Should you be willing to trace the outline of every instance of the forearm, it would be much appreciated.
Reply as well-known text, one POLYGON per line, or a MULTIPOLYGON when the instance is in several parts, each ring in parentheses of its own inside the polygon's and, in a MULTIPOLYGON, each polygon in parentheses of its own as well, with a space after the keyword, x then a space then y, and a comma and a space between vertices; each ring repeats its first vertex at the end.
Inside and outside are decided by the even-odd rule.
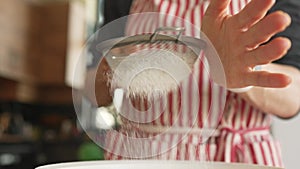
POLYGON ((293 116, 299 112, 300 106, 300 71, 297 69, 291 66, 276 64, 268 64, 270 65, 263 66, 263 70, 279 73, 283 73, 290 76, 292 80, 291 84, 286 87, 282 88, 272 88, 254 87, 250 90, 246 92, 240 94, 244 99, 248 101, 256 107, 262 110, 267 113, 272 114, 284 118, 288 118, 293 116))

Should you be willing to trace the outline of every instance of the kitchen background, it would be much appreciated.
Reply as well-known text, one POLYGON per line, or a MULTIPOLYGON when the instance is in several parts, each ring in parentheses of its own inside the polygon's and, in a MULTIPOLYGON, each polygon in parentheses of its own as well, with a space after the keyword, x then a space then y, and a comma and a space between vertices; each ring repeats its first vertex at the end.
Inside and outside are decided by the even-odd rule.
MULTIPOLYGON (((109 22, 129 12, 126 6, 131 0, 119 0, 122 4, 120 8, 114 5, 118 0, 4 0, 0 0, 0 169, 31 169, 39 165, 68 161, 103 160, 103 150, 93 143, 80 128, 77 121, 72 99, 72 74, 84 44, 94 31, 109 22)), ((296 168, 300 150, 300 138, 299 131, 300 116, 287 120, 275 119, 274 132, 276 137, 282 142, 285 163, 288 169, 296 168)), ((83 77, 77 77, 75 83, 80 83, 83 77)))
POLYGON ((85 42, 90 35, 104 23, 103 12, 103 0, 0 0, 0 122, 0 169, 31 169, 37 166, 45 164, 70 161, 91 160, 103 160, 103 154, 102 149, 94 144, 81 129, 77 121, 72 98, 72 72, 85 42))

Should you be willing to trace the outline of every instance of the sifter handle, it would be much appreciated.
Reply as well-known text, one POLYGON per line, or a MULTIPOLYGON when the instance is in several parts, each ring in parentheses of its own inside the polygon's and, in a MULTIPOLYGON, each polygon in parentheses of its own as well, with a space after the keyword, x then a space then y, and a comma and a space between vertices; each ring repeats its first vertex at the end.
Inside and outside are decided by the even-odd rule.
POLYGON ((158 28, 157 28, 153 34, 152 34, 150 38, 150 42, 154 42, 156 38, 156 36, 157 36, 159 32, 165 31, 169 31, 178 32, 177 37, 176 35, 176 39, 177 41, 180 37, 183 31, 185 31, 185 28, 183 27, 160 27, 158 28))

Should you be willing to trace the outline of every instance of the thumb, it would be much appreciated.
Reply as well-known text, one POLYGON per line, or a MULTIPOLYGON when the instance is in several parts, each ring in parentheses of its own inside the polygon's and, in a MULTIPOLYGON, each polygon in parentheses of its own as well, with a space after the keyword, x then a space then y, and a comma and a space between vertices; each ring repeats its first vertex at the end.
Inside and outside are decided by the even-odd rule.
POLYGON ((227 14, 227 10, 230 2, 232 1, 230 0, 211 0, 211 1, 206 11, 206 15, 209 15, 211 17, 216 17, 223 16, 227 14))

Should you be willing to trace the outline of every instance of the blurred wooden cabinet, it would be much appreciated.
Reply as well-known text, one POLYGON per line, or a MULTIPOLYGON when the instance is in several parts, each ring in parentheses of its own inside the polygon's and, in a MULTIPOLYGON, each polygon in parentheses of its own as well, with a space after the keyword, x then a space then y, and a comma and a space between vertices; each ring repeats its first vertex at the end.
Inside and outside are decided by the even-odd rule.
POLYGON ((0 99, 14 99, 24 101, 61 102, 71 102, 71 88, 66 83, 66 74, 67 56, 73 48, 79 48, 83 45, 85 36, 83 19, 77 16, 84 13, 84 6, 82 1, 74 0, 69 1, 53 0, 0 0, 0 84, 0 99), (69 32, 73 26, 76 30, 76 25, 80 27, 81 32, 77 31, 75 35, 69 32))
POLYGON ((17 101, 25 103, 49 104, 72 104, 72 88, 68 86, 64 85, 44 85, 29 83, 21 81, 10 80, 6 78, 0 78, 0 102, 3 101, 17 101))

